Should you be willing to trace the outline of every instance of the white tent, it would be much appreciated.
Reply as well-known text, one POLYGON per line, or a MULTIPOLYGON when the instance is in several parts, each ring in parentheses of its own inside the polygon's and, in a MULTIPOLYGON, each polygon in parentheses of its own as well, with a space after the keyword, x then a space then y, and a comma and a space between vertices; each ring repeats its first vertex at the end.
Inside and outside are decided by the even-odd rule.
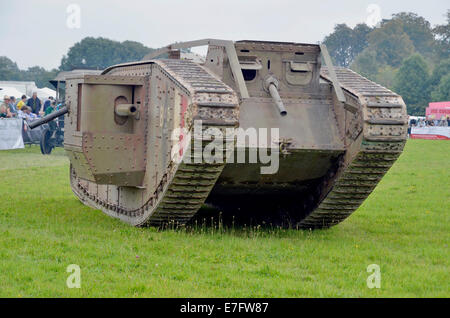
POLYGON ((0 86, 1 89, 0 92, 1 101, 3 101, 3 97, 6 95, 11 96, 9 97, 14 96, 18 102, 19 99, 20 100, 22 95, 24 95, 24 92, 22 92, 13 87, 10 87, 0 86))
POLYGON ((34 81, 0 81, 0 87, 9 87, 14 88, 21 92, 27 96, 31 96, 33 91, 35 91, 37 88, 34 81))
POLYGON ((40 88, 36 90, 39 99, 42 101, 46 99, 51 96, 54 98, 56 98, 56 91, 46 87, 42 88, 40 88))

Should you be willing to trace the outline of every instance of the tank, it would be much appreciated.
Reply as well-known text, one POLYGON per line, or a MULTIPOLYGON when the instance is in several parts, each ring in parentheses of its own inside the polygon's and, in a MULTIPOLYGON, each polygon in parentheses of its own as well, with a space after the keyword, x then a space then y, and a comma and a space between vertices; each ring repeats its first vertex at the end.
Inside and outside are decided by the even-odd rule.
POLYGON ((98 75, 87 74, 67 78, 64 147, 70 160, 70 181, 73 192, 85 204, 134 226, 163 226, 167 224, 185 225, 206 202, 225 214, 245 218, 256 224, 268 224, 299 229, 327 228, 344 220, 361 205, 402 152, 407 135, 406 108, 401 96, 361 76, 349 69, 334 67, 324 45, 254 41, 204 40, 172 44, 149 54, 141 61, 111 66, 98 75), (201 62, 183 58, 182 49, 208 45, 207 58, 201 62), (156 59, 163 54, 169 59, 156 59))

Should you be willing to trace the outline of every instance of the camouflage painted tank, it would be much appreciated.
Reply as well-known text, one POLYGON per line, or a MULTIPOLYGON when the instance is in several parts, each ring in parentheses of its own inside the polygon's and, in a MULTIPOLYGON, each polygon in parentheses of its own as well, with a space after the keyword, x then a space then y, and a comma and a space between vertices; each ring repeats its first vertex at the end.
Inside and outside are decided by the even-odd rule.
POLYGON ((406 139, 406 106, 399 95, 362 77, 349 69, 333 67, 325 47, 320 45, 253 41, 229 41, 208 39, 170 45, 147 56, 141 61, 112 66, 99 75, 86 75, 67 79, 64 147, 71 162, 71 184, 73 191, 83 203, 136 226, 159 226, 169 223, 184 224, 190 220, 205 202, 237 215, 246 215, 255 222, 264 222, 306 229, 325 228, 341 222, 360 206, 401 153, 406 139), (206 60, 202 63, 180 58, 180 49, 208 45, 206 60), (153 59, 163 53, 169 53, 169 59, 153 59))

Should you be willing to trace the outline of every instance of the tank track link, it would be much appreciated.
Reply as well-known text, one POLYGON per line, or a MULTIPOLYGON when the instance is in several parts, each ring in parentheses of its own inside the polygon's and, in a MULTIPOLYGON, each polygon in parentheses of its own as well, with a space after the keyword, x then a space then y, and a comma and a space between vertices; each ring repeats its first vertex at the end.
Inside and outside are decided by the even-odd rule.
MULTIPOLYGON (((342 87, 348 92, 358 97, 363 113, 363 136, 359 152, 354 157, 348 165, 340 168, 332 188, 317 207, 308 215, 298 223, 298 228, 307 229, 328 228, 341 222, 356 210, 372 192, 381 179, 394 163, 401 153, 406 141, 406 107, 400 96, 385 88, 367 79, 348 69, 342 68, 336 68, 336 75, 342 87)), ((324 69, 322 75, 325 79, 329 79, 327 70, 324 69)))
MULTIPOLYGON (((195 162, 191 156, 191 163, 182 162, 178 164, 171 162, 167 168, 158 187, 151 197, 138 209, 128 209, 120 205, 100 199, 98 195, 90 190, 89 183, 95 183, 79 179, 74 171, 71 167, 71 179, 72 189, 79 199, 88 205, 101 210, 107 214, 123 220, 136 226, 164 226, 171 224, 178 226, 183 225, 190 220, 203 204, 224 168, 225 163, 211 163, 203 155, 200 163, 195 162)), ((171 79, 189 91, 194 103, 193 107, 197 107, 197 114, 202 117, 204 131, 212 127, 222 129, 232 126, 238 126, 238 100, 233 90, 209 74, 205 69, 190 61, 170 60, 155 61, 171 79), (217 96, 220 96, 219 102, 217 96)), ((206 145, 205 138, 192 135, 191 146, 197 141, 201 142, 202 151, 206 145)), ((142 69, 142 63, 127 64, 124 66, 134 72, 133 67, 142 69)))

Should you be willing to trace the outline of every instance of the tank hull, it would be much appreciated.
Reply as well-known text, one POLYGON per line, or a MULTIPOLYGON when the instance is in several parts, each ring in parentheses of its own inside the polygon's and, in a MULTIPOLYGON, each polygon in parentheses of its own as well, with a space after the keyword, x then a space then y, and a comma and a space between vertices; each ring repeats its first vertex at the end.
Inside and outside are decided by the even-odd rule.
MULTIPOLYGON (((234 216, 244 216, 250 221, 300 229, 327 228, 344 220, 362 204, 401 153, 406 139, 406 107, 401 97, 347 69, 336 68, 335 73, 343 90, 347 102, 355 111, 350 112, 345 109, 333 90, 333 79, 327 68, 321 68, 320 81, 308 90, 281 96, 288 115, 280 117, 267 94, 242 99, 224 74, 222 79, 208 68, 189 61, 163 60, 122 65, 109 69, 104 73, 111 80, 122 77, 129 81, 131 76, 140 77, 138 81, 128 83, 132 90, 123 89, 119 94, 139 105, 140 118, 124 126, 120 136, 77 125, 77 120, 83 117, 73 110, 66 118, 65 147, 71 160, 71 188, 82 202, 107 214, 135 226, 164 226, 168 224, 185 225, 206 202, 234 216), (274 144, 273 136, 264 135, 264 147, 232 139, 232 157, 228 148, 222 149, 224 161, 216 162, 204 154, 216 138, 206 132, 212 130, 223 132, 231 128, 245 131, 276 128, 279 134, 274 144), (269 149, 279 155, 276 171, 266 174, 260 172, 268 163, 238 162, 234 156, 241 152, 250 159, 250 152, 269 149), (178 160, 174 160, 174 147, 185 141, 180 153, 178 160), (174 140, 172 132, 177 128, 184 128, 183 138, 178 135, 174 140), (202 122, 201 135, 195 133, 194 120, 202 122), (199 144, 202 156, 190 151, 199 144), (123 143, 116 142, 123 137, 123 143)), ((78 99, 87 98, 105 87, 92 87, 85 90, 88 95, 80 96, 79 85, 93 85, 94 78, 68 81, 74 85, 68 95, 73 104, 79 105, 78 99)), ((94 123, 91 127, 105 124, 94 123)))

